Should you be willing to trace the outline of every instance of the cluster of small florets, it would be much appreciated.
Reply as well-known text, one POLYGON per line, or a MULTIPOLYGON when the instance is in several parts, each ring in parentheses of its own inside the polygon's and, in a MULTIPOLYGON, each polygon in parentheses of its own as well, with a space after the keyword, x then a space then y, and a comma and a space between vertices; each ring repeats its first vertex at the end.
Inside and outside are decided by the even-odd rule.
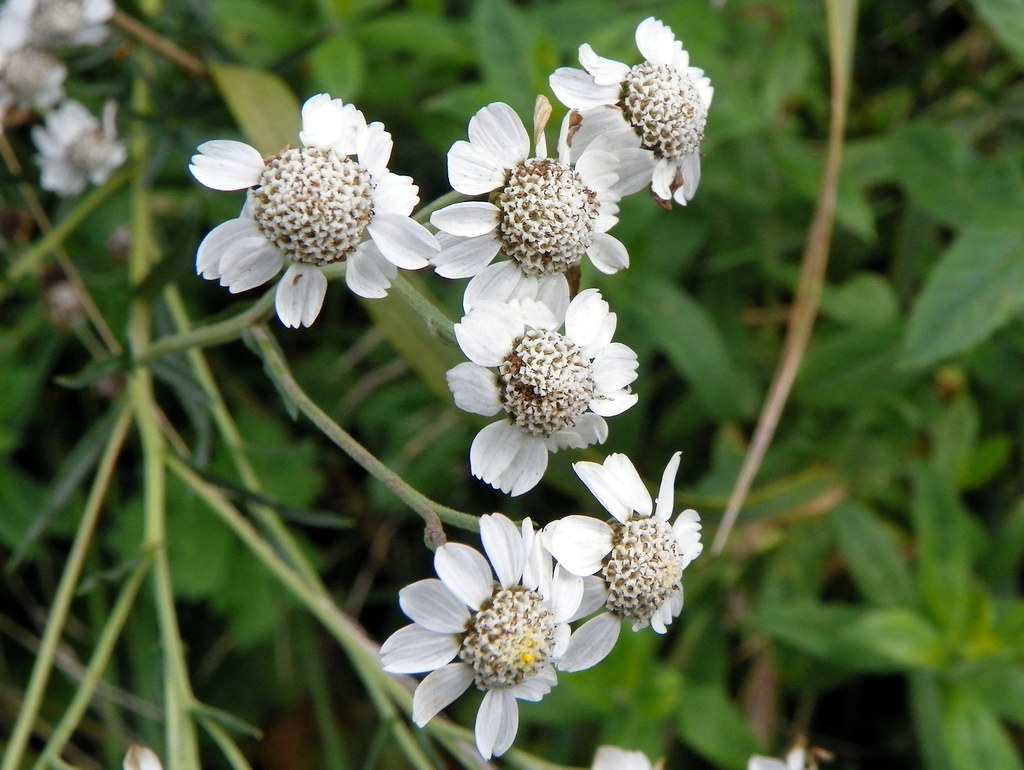
POLYGON ((115 12, 112 0, 8 0, 0 11, 0 127, 30 122, 37 113, 43 116, 45 125, 32 127, 32 136, 39 152, 37 160, 41 168, 41 187, 63 196, 79 195, 90 184, 103 184, 126 159, 126 148, 117 138, 115 122, 116 110, 114 102, 106 102, 99 119, 79 102, 65 97, 65 82, 69 71, 63 58, 73 50, 101 45, 108 37, 107 23, 115 12))

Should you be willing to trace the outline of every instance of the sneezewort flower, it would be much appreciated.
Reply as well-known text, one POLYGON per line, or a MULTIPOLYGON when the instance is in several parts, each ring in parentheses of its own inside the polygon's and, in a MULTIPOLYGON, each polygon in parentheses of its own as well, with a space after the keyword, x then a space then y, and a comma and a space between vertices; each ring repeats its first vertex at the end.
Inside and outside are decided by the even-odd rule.
POLYGON ((477 747, 485 759, 502 754, 511 746, 518 728, 518 700, 539 701, 557 682, 555 667, 568 644, 571 631, 566 621, 575 613, 583 593, 581 580, 552 565, 551 558, 538 542, 529 518, 518 528, 501 513, 481 516, 481 537, 487 557, 465 544, 449 544, 439 547, 433 558, 438 579, 425 579, 407 586, 399 592, 400 607, 415 622, 398 630, 380 647, 383 670, 393 673, 429 673, 417 687, 413 699, 413 721, 421 727, 473 685, 485 693, 477 715, 475 730, 477 747))
MULTIPOLYGON (((694 196, 700 179, 700 147, 713 94, 710 82, 701 69, 689 65, 689 56, 668 26, 652 17, 640 23, 635 34, 636 46, 646 58, 641 64, 631 67, 623 63, 598 56, 587 43, 579 48, 579 59, 583 69, 561 68, 551 75, 549 83, 556 96, 567 106, 581 111, 584 127, 590 115, 597 115, 596 123, 606 121, 610 110, 621 115, 638 145, 653 151, 657 159, 650 182, 653 193, 665 203, 674 200, 683 206, 694 196)), ((581 147, 586 145, 584 137, 578 137, 581 147)))
POLYGON ((33 126, 32 137, 39 152, 37 159, 42 171, 41 186, 62 196, 79 195, 89 183, 100 185, 107 181, 111 174, 125 162, 127 154, 124 144, 118 140, 115 122, 117 105, 109 100, 104 107, 102 121, 93 116, 84 106, 74 100, 68 100, 46 116, 45 126, 33 126))
POLYGON ((478 299, 509 299, 527 297, 543 301, 559 313, 570 299, 565 272, 586 257, 603 273, 613 273, 628 266, 628 254, 624 246, 607 232, 617 221, 620 179, 637 175, 635 164, 645 168, 650 156, 597 143, 571 161, 567 138, 573 122, 568 115, 560 133, 557 158, 548 158, 542 133, 548 112, 539 108, 534 132, 537 143, 535 155, 530 156, 530 138, 520 117, 505 103, 492 103, 478 112, 469 122, 469 141, 457 141, 448 153, 448 174, 453 189, 466 195, 488 195, 488 200, 457 203, 435 212, 430 221, 445 234, 440 237, 442 252, 433 260, 437 273, 448 278, 473 277, 466 289, 464 305, 467 312, 478 299), (490 264, 500 253, 508 260, 490 264))
POLYGON ((680 454, 674 453, 663 473, 656 505, 628 456, 613 453, 603 463, 577 462, 573 467, 579 477, 614 519, 606 523, 589 516, 568 516, 548 524, 541 534, 542 542, 563 568, 579 576, 597 575, 597 581, 591 580, 587 594, 580 609, 580 617, 603 606, 604 611, 578 629, 563 662, 567 672, 592 666, 608 655, 618 638, 622 619, 630 622, 634 631, 650 626, 658 633, 665 633, 668 625, 681 612, 683 604, 682 573, 701 552, 699 515, 693 510, 684 510, 670 526, 669 521, 673 507, 674 485, 680 454))
POLYGON ((472 475, 515 497, 535 487, 547 468, 548 452, 603 443, 608 434, 604 417, 617 415, 637 402, 628 386, 636 377, 637 357, 629 347, 611 341, 617 319, 596 289, 589 289, 576 296, 563 314, 556 314, 543 304, 527 298, 506 303, 482 299, 455 327, 457 342, 470 360, 448 371, 447 380, 457 406, 466 411, 490 417, 503 413, 505 418, 482 429, 471 444, 470 461, 472 475), (557 331, 564 323, 565 333, 557 331))
POLYGON ((256 149, 239 141, 220 140, 203 143, 189 170, 204 185, 221 191, 248 189, 246 204, 240 216, 214 228, 199 245, 196 271, 208 279, 217 279, 234 294, 271 281, 287 263, 276 293, 276 310, 281 321, 288 327, 310 326, 320 313, 328 284, 321 267, 347 261, 345 277, 349 289, 363 298, 384 297, 399 268, 414 269, 426 266, 439 247, 432 233, 409 217, 418 200, 418 189, 409 177, 394 174, 387 169, 393 142, 381 123, 367 124, 361 112, 324 93, 308 99, 302 109, 301 148, 288 147, 265 161, 256 149))
POLYGON ((49 52, 33 47, 7 47, 6 41, 0 40, 0 128, 2 128, 4 114, 8 109, 45 110, 55 106, 64 96, 64 84, 67 74, 66 66, 49 52))
POLYGON ((114 4, 112 0, 8 0, 0 11, 0 39, 14 47, 32 45, 47 48, 58 48, 70 46, 94 46, 103 42, 109 34, 106 24, 114 14, 114 4))

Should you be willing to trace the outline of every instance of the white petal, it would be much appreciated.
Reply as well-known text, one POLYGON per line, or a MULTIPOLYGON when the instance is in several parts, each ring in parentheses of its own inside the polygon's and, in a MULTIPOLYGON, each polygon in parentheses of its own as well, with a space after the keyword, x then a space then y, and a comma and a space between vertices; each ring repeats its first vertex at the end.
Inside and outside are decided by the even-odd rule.
POLYGON ((395 174, 389 171, 374 179, 373 207, 376 214, 393 214, 406 217, 410 215, 419 201, 418 190, 411 177, 395 174))
POLYGON ((461 639, 453 634, 443 634, 432 632, 418 625, 412 624, 399 629, 386 640, 381 647, 381 662, 384 670, 391 673, 419 673, 433 670, 446 665, 458 654, 461 639))
POLYGON ((219 266, 222 258, 239 240, 257 238, 265 240, 253 220, 245 218, 239 218, 226 221, 216 227, 208 233, 200 244, 197 251, 196 268, 197 273, 208 279, 215 279, 220 277, 220 271, 219 266))
POLYGON ((313 323, 320 313, 326 292, 327 280, 323 273, 315 266, 297 263, 293 263, 282 277, 278 285, 275 302, 277 314, 284 325, 291 328, 308 327, 313 323))
POLYGON ((593 378, 596 392, 601 395, 614 393, 633 382, 637 376, 638 362, 636 352, 622 343, 612 342, 605 346, 593 360, 593 378))
POLYGON ((607 601, 608 595, 607 587, 603 578, 596 576, 583 577, 583 596, 579 607, 576 612, 568 621, 572 622, 587 617, 603 607, 607 601))
POLYGON ((414 693, 412 717, 415 724, 422 727, 469 688, 473 681, 473 669, 465 663, 453 663, 433 671, 419 684, 414 693))
MULTIPOLYGON (((572 515, 557 520, 546 525, 541 532, 541 539, 545 547, 565 570, 574 575, 581 576, 588 576, 600 571, 603 560, 612 550, 613 540, 613 531, 606 523, 590 516, 572 515)), ((571 610, 574 614, 578 607, 571 610)), ((580 597, 582 601, 582 584, 580 597)))
POLYGON ((469 238, 453 236, 442 232, 437 236, 441 251, 432 258, 436 272, 443 277, 451 279, 466 278, 480 273, 491 261, 500 249, 501 242, 495 233, 469 238))
POLYGON ((513 744, 518 728, 518 708, 514 696, 506 689, 491 689, 485 694, 477 716, 475 729, 477 748, 484 759, 502 755, 513 744))
POLYGON ((608 428, 604 418, 595 413, 585 413, 576 419, 573 426, 562 430, 547 438, 545 443, 551 452, 569 448, 582 449, 595 444, 604 443, 608 435, 608 428))
POLYGON ((589 409, 596 414, 605 417, 611 417, 620 414, 635 405, 638 400, 638 395, 630 392, 626 389, 601 394, 593 399, 588 405, 589 409))
POLYGON ((576 613, 582 600, 584 592, 584 586, 582 578, 559 566, 555 567, 550 598, 555 623, 564 623, 576 613))
MULTIPOLYGON (((284 262, 284 257, 275 245, 260 237, 254 248, 249 248, 242 254, 231 260, 223 259, 220 265, 220 284, 227 287, 231 293, 239 293, 264 284, 278 274, 284 262)), ((232 250, 233 257, 236 250, 232 250)))
POLYGON ((590 74, 597 85, 606 86, 620 86, 630 72, 630 67, 624 63, 602 57, 596 54, 589 44, 583 44, 578 48, 579 60, 584 69, 590 74))
POLYGON ((567 650, 558 665, 559 670, 571 672, 587 669, 604 659, 614 647, 621 629, 621 622, 618 617, 605 611, 587 622, 573 633, 567 650))
POLYGON ((467 312, 482 301, 490 300, 506 303, 516 300, 530 299, 539 302, 548 308, 552 318, 559 319, 548 328, 557 328, 564 317, 569 304, 568 282, 563 274, 536 276, 527 276, 512 261, 503 261, 483 268, 467 285, 464 296, 464 308, 467 312))
POLYGON ((130 746, 123 761, 122 766, 123 770, 164 770, 159 758, 152 750, 147 747, 136 744, 130 746))
POLYGON ((640 148, 632 148, 618 151, 615 156, 619 159, 618 180, 612 188, 613 192, 622 197, 635 193, 648 186, 651 182, 656 160, 654 155, 651 151, 640 148))
POLYGON ((302 128, 298 136, 304 147, 328 148, 341 140, 345 125, 345 106, 341 99, 332 99, 328 93, 322 93, 313 96, 306 100, 301 109, 302 128))
POLYGON ((394 214, 375 214, 367 228, 370 236, 384 257, 397 266, 406 269, 418 269, 428 265, 430 260, 440 249, 435 237, 423 226, 408 217, 394 214))
POLYGON ((506 421, 500 421, 487 426, 478 433, 471 446, 470 455, 471 473, 476 477, 512 496, 517 496, 533 488, 542 478, 548 462, 547 448, 543 440, 525 433, 506 421))
POLYGON ((518 528, 506 517, 501 514, 488 514, 480 517, 480 528, 481 540, 488 558, 503 588, 508 588, 518 583, 522 577, 526 556, 522 537, 518 528))
POLYGON ((589 257, 596 268, 604 274, 613 274, 629 266, 629 256, 626 248, 620 241, 604 232, 596 232, 593 237, 592 243, 587 251, 589 257))
POLYGON ((628 751, 612 746, 601 746, 596 750, 591 770, 652 770, 652 765, 648 758, 640 751, 628 751))
POLYGON ((578 158, 575 168, 589 189, 597 191, 599 196, 602 200, 615 197, 610 191, 618 179, 618 167, 619 163, 615 154, 592 147, 578 158))
POLYGON ((390 158, 393 147, 392 137, 384 128, 383 124, 375 122, 366 126, 365 130, 358 132, 356 136, 357 153, 359 162, 368 169, 372 177, 376 178, 384 175, 387 171, 387 164, 390 158))
POLYGON ((634 511, 644 516, 649 516, 653 505, 648 491, 633 464, 625 454, 615 453, 606 458, 603 464, 586 461, 574 463, 573 469, 597 500, 620 522, 625 522, 634 511))
POLYGON ((451 234, 468 238, 488 234, 495 230, 499 221, 499 209, 490 203, 481 201, 471 201, 454 204, 434 212, 430 219, 431 223, 440 230, 451 234))
POLYGON ((257 184, 264 167, 264 161, 259 152, 248 144, 231 140, 216 140, 206 142, 198 146, 199 154, 193 156, 189 168, 194 177, 202 184, 215 190, 232 191, 244 189, 257 184))
POLYGON ((500 102, 491 104, 479 110, 469 122, 468 131, 469 140, 475 146, 485 151, 502 163, 505 168, 510 168, 527 159, 529 152, 529 136, 523 122, 510 106, 500 102))
POLYGON ((703 546, 700 540, 701 534, 701 526, 698 513, 690 508, 680 513, 672 528, 678 542, 682 563, 684 569, 702 552, 703 546))
POLYGON ((675 201, 683 205, 694 197, 701 178, 701 164, 699 151, 696 151, 677 160, 677 167, 682 176, 683 185, 674 192, 675 201))
POLYGON ((638 149, 641 144, 641 139, 626 119, 621 109, 615 106, 603 105, 578 112, 580 120, 572 140, 572 162, 578 160, 589 147, 617 154, 628 149, 638 149))
POLYGON ((409 585, 399 591, 399 603, 404 613, 417 624, 430 631, 445 634, 457 634, 465 631, 471 615, 466 605, 447 588, 442 581, 435 579, 425 579, 409 585))
POLYGON ((452 593, 473 609, 479 609, 485 600, 490 598, 493 592, 493 578, 490 566, 484 556, 474 549, 463 544, 451 543, 438 548, 434 557, 435 570, 438 576, 452 593))
POLYGON ((747 770, 787 770, 787 765, 780 760, 764 756, 754 755, 749 759, 747 770))
POLYGON ((357 246, 356 250, 349 256, 346 262, 345 278, 346 284, 353 293, 364 298, 377 299, 385 297, 398 272, 397 267, 382 255, 380 251, 372 241, 365 241, 357 246))
POLYGON ((637 47, 649 62, 654 64, 673 65, 677 52, 682 51, 682 45, 676 39, 670 28, 655 18, 650 17, 639 24, 635 36, 637 47))
POLYGON ((655 517, 661 521, 668 521, 673 510, 675 491, 675 479, 680 462, 681 452, 677 451, 671 457, 663 472, 658 495, 655 501, 655 517))
POLYGON ((672 199, 672 184, 676 175, 676 167, 672 162, 665 158, 660 158, 656 163, 652 174, 651 185, 652 192, 659 198, 666 201, 672 199))
POLYGON ((516 307, 498 302, 487 301, 480 303, 469 311, 454 327, 456 338, 462 350, 472 362, 487 367, 497 367, 511 351, 513 340, 524 332, 524 327, 521 311, 516 307))
POLYGON ((618 101, 621 90, 619 84, 609 85, 597 85, 589 74, 579 69, 562 67, 556 70, 549 78, 549 84, 556 97, 567 107, 579 109, 585 109, 608 105, 613 105, 618 101))
MULTIPOLYGON (((508 688, 515 699, 536 702, 542 700, 544 696, 548 694, 557 682, 557 676, 553 666, 547 665, 532 677, 515 686, 508 688)), ((556 635, 562 629, 569 630, 567 626, 560 626, 556 628, 556 635)))
POLYGON ((477 146, 466 141, 457 141, 450 149, 447 156, 449 181, 453 189, 467 195, 475 195, 488 193, 504 186, 508 176, 507 171, 499 159, 477 146))
POLYGON ((610 312, 609 306, 596 289, 588 289, 577 295, 570 304, 566 313, 565 323, 566 335, 582 348, 585 354, 593 360, 611 340, 616 326, 616 315, 610 312))
POLYGON ((456 406, 464 411, 489 417, 499 413, 503 409, 496 375, 492 371, 471 362, 463 362, 446 373, 447 384, 452 393, 456 406))

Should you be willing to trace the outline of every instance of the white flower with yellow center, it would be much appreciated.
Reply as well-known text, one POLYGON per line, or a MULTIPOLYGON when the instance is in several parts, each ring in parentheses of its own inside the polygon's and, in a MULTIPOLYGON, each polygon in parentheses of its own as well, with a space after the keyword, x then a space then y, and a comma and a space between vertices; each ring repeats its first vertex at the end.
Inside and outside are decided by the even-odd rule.
POLYGON ((45 126, 33 126, 32 137, 39 151, 38 162, 42 169, 41 186, 62 196, 79 195, 89 183, 101 185, 127 160, 127 152, 123 143, 118 140, 115 122, 117 106, 111 101, 105 103, 102 120, 97 120, 82 104, 68 99, 57 109, 46 116, 45 126))
POLYGON ((506 303, 481 299, 455 328, 457 340, 469 360, 448 371, 447 380, 457 406, 466 411, 489 417, 504 413, 505 418, 482 429, 471 444, 470 461, 472 475, 515 497, 535 487, 546 470, 549 452, 601 443, 607 438, 606 416, 618 415, 638 401, 628 386, 636 377, 637 357, 629 347, 611 341, 617 319, 596 289, 588 289, 574 298, 564 313, 556 316, 546 305, 526 298, 506 303))
POLYGON ((675 480, 680 454, 675 452, 664 471, 656 505, 628 456, 613 453, 601 464, 580 461, 573 466, 578 476, 614 518, 607 523, 588 516, 571 515, 546 525, 541 534, 542 542, 563 568, 576 575, 598 577, 588 582, 588 590, 579 614, 580 618, 604 605, 604 611, 578 629, 562 663, 565 670, 573 671, 592 666, 608 655, 618 638, 622 619, 630 622, 634 631, 650 626, 658 633, 666 633, 667 627, 683 608, 682 573, 701 552, 699 515, 693 510, 684 510, 670 526, 675 480))
POLYGON ((320 312, 328 284, 321 267, 346 261, 345 281, 352 292, 367 298, 384 297, 399 268, 414 269, 424 267, 439 248, 433 234, 409 217, 418 200, 418 189, 409 177, 393 174, 386 167, 392 151, 392 139, 379 122, 367 125, 361 112, 322 93, 307 100, 302 109, 301 148, 288 147, 266 161, 252 146, 237 141, 221 140, 202 143, 189 168, 198 181, 216 190, 249 190, 241 216, 217 226, 199 245, 196 271, 208 279, 217 279, 234 294, 268 283, 288 263, 276 290, 276 312, 286 327, 311 326, 320 312))
POLYGON ((110 33, 106 25, 115 11, 113 0, 8 0, 0 11, 0 39, 11 47, 33 45, 48 48, 58 48, 68 46, 94 46, 103 42, 110 33))
MULTIPOLYGON (((583 69, 561 68, 551 75, 549 83, 556 96, 567 106, 581 111, 584 128, 594 115, 593 123, 605 123, 610 108, 621 115, 638 145, 652 151, 657 159, 650 182, 653 193, 664 202, 674 200, 681 205, 693 198, 700 180, 700 147, 714 90, 701 69, 689 65, 689 56, 667 25, 652 17, 640 22, 635 35, 637 47, 646 58, 641 64, 631 67, 623 63, 598 56, 587 43, 579 48, 579 59, 583 69)), ((582 150, 588 143, 581 135, 574 144, 574 151, 582 150)))
POLYGON ((505 300, 526 297, 541 300, 560 313, 570 298, 565 272, 586 257, 603 273, 613 273, 628 266, 628 254, 623 244, 606 232, 617 222, 620 178, 636 176, 635 163, 645 168, 649 153, 638 155, 631 150, 616 155, 615 147, 595 145, 571 162, 567 138, 572 122, 568 115, 560 135, 557 158, 547 158, 542 128, 548 112, 540 108, 535 129, 536 154, 530 157, 530 139, 520 117, 506 104, 496 102, 480 110, 469 122, 469 141, 457 141, 448 154, 448 174, 453 189, 466 195, 488 195, 488 200, 457 203, 435 212, 430 222, 443 232, 441 253, 433 260, 437 273, 448 278, 473 277, 466 289, 464 304, 468 312, 479 298, 505 300), (500 253, 508 260, 490 264, 500 253))
POLYGON ((501 513, 481 516, 480 533, 487 559, 475 549, 457 543, 439 547, 433 560, 438 579, 425 579, 399 591, 400 607, 414 622, 393 634, 380 648, 383 670, 393 673, 429 673, 418 686, 413 697, 413 721, 421 727, 473 685, 485 693, 476 719, 476 744, 484 759, 503 754, 511 745, 518 730, 518 700, 539 701, 557 682, 555 668, 571 637, 567 620, 575 613, 582 596, 582 580, 553 565, 550 557, 538 542, 529 518, 518 528, 501 513))

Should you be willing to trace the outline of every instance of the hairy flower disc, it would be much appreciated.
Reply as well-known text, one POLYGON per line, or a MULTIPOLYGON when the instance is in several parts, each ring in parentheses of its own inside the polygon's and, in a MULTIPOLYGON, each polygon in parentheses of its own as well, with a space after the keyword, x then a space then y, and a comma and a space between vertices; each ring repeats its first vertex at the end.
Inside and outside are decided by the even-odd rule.
POLYGON ((7 60, 3 75, 3 79, 12 92, 30 102, 37 94, 45 91, 50 87, 54 72, 63 69, 60 61, 45 51, 34 48, 23 48, 12 53, 7 60))
POLYGON ((584 413, 593 398, 594 388, 593 374, 591 362, 577 345, 558 333, 548 330, 534 330, 526 333, 515 340, 511 354, 500 364, 499 371, 502 405, 518 426, 532 434, 545 437, 574 425, 575 419, 584 413))
POLYGON ((553 614, 544 604, 544 600, 536 591, 520 586, 495 591, 490 603, 474 616, 471 628, 463 639, 459 653, 460 659, 472 667, 476 686, 481 689, 518 685, 539 673, 554 651, 555 629, 553 614))
POLYGON ((119 143, 115 139, 106 137, 101 131, 97 130, 81 138, 69 149, 68 160, 72 166, 83 174, 88 175, 97 170, 105 168, 118 150, 119 143))
POLYGON ((586 187, 580 175, 568 165, 549 159, 536 159, 526 161, 512 170, 509 180, 498 196, 497 203, 500 213, 499 229, 502 242, 502 252, 519 264, 524 273, 531 275, 546 275, 562 273, 580 261, 591 244, 599 208, 598 194, 586 187))
POLYGON ((632 68, 623 85, 622 105, 627 118, 640 135, 644 146, 660 157, 672 158, 691 153, 698 149, 704 136, 707 114, 707 109, 692 78, 688 73, 668 65, 645 62, 632 68))
POLYGON ((33 29, 36 37, 45 41, 58 44, 70 38, 86 25, 82 0, 46 0, 38 6, 33 19, 33 29))
POLYGON ((253 217, 264 235, 292 260, 321 265, 345 260, 356 249, 372 216, 372 181, 368 170, 353 159, 342 156, 328 148, 289 148, 267 162, 257 185, 253 188, 251 201, 253 217))
POLYGON ((658 608, 664 604, 680 584, 683 568, 678 542, 669 524, 652 517, 631 518, 623 524, 614 523, 613 547, 602 568, 602 575, 607 585, 608 595, 605 606, 615 614, 635 622, 648 621, 658 608))

